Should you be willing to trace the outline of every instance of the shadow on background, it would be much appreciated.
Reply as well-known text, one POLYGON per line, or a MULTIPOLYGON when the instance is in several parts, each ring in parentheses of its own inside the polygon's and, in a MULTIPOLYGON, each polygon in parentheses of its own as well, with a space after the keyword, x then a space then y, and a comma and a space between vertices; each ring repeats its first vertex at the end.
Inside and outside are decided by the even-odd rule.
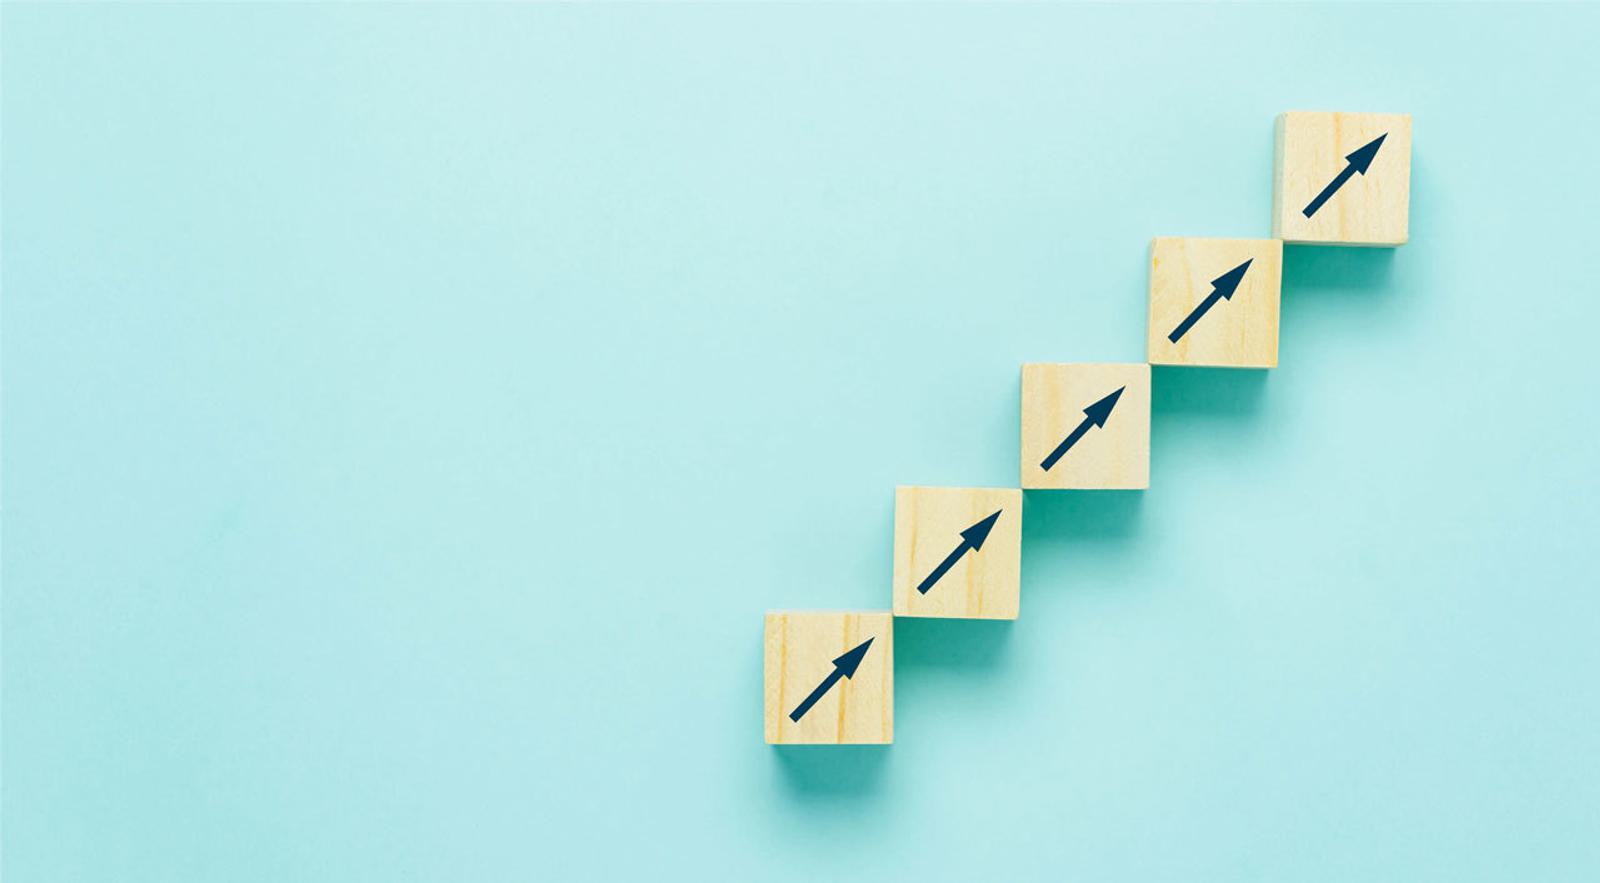
POLYGON ((1218 416, 1232 418, 1248 417, 1259 410, 1264 396, 1269 371, 1264 369, 1213 368, 1180 366, 1152 366, 1152 439, 1158 438, 1161 432, 1153 425, 1165 417, 1189 415, 1218 416))
POLYGON ((1023 530, 1023 541, 1025 548, 1037 543, 1077 542, 1112 543, 1135 538, 1146 491, 1138 490, 1070 491, 1051 490, 1025 491, 1025 516, 1023 530))
POLYGON ((1282 281, 1282 302, 1289 302, 1300 294, 1333 291, 1354 291, 1367 296, 1375 296, 1387 291, 1396 249, 1334 246, 1307 246, 1285 245, 1282 281))
POLYGON ((918 618, 897 618, 895 630, 896 684, 896 724, 900 735, 937 732, 946 718, 981 714, 1005 704, 1008 689, 1016 685, 1013 645, 1015 620, 992 620, 918 618))
POLYGON ((1015 622, 1010 620, 949 619, 906 617, 895 620, 895 657, 897 674, 906 670, 945 668, 995 669, 1001 662, 1015 622))
POLYGON ((782 777, 793 796, 801 800, 821 801, 862 796, 875 791, 886 770, 892 745, 791 745, 771 747, 782 773, 782 777))
POLYGON ((1052 603, 1044 597, 1028 598, 1031 591, 1044 590, 1063 598, 1062 591, 1121 591, 1114 587, 1083 583, 1076 568, 1089 558, 1103 561, 1134 553, 1141 536, 1142 515, 1146 492, 1137 490, 1042 490, 1027 492, 1023 536, 1025 551, 1022 569, 1024 605, 1052 603))
POLYGON ((1391 282, 1396 249, 1328 246, 1285 246, 1280 313, 1280 360, 1286 355, 1284 348, 1307 334, 1322 333, 1332 317, 1345 321, 1380 323, 1386 321, 1385 313, 1398 307, 1391 282))

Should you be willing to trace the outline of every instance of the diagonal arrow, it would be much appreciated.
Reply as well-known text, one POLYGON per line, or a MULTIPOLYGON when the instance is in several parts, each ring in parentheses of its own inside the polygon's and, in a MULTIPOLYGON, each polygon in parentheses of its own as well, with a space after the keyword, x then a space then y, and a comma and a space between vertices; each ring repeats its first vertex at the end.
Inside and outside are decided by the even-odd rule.
POLYGON ((1346 156, 1347 165, 1303 210, 1304 217, 1310 218, 1325 203, 1357 172, 1364 176, 1388 133, 1384 133, 1372 141, 1346 156))
POLYGON ((1170 341, 1175 343, 1202 317, 1218 302, 1223 299, 1231 299, 1253 259, 1250 259, 1212 281, 1213 290, 1168 336, 1170 341))
POLYGON ((1048 471, 1058 461, 1085 435, 1092 426, 1103 427, 1125 387, 1120 388, 1084 409, 1085 418, 1041 463, 1042 470, 1048 471))
POLYGON ((868 638, 865 642, 833 660, 834 669, 789 715, 792 721, 796 722, 842 678, 853 677, 874 638, 868 638))
POLYGON ((919 593, 926 594, 938 580, 960 560, 969 550, 975 552, 980 549, 1003 510, 999 510, 968 528, 960 532, 962 539, 955 549, 916 587, 919 593))

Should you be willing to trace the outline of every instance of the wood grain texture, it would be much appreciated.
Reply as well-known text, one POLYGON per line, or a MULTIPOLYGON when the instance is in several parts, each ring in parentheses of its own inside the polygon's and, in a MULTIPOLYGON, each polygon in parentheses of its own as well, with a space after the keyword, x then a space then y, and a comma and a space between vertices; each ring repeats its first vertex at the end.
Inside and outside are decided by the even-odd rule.
POLYGON ((765 741, 770 744, 887 744, 893 742, 893 616, 889 611, 805 612, 774 611, 765 615, 765 741), (796 723, 788 716, 834 669, 833 661, 870 637, 873 641, 853 677, 839 679, 796 723))
POLYGON ((1407 242, 1411 160, 1411 117, 1406 114, 1298 112, 1283 113, 1277 118, 1273 207, 1273 236, 1287 242, 1379 246, 1397 246, 1407 242), (1348 165, 1346 156, 1381 135, 1387 135, 1365 174, 1354 174, 1310 219, 1302 211, 1348 165))
POLYGON ((1283 241, 1274 239, 1159 238, 1152 241, 1149 286, 1148 360, 1153 364, 1257 368, 1269 368, 1277 366, 1283 241), (1213 281, 1247 260, 1251 262, 1230 299, 1218 301, 1174 343, 1168 336, 1214 292, 1213 281))
POLYGON ((992 619, 1016 619, 1019 613, 1022 495, 1021 489, 903 487, 896 488, 893 576, 893 613, 898 616, 992 619), (963 543, 962 533, 997 511, 1001 512, 978 550, 968 550, 923 594, 916 587, 963 543))
POLYGON ((1021 486, 1026 489, 1145 489, 1149 484, 1151 385, 1150 365, 1142 363, 1037 363, 1023 365, 1021 421, 1021 486), (1104 426, 1091 429, 1048 471, 1040 463, 1085 419, 1084 409, 1121 387, 1125 389, 1104 426))

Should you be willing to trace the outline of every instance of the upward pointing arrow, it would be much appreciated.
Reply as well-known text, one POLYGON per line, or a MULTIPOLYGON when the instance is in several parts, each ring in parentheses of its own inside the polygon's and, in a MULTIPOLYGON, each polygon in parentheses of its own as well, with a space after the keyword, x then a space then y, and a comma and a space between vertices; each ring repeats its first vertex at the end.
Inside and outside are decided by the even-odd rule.
POLYGON ((853 677, 874 639, 869 637, 866 641, 833 660, 834 669, 789 715, 792 721, 797 722, 829 691, 840 679, 853 677))
POLYGON ((956 547, 917 587, 919 593, 926 594, 938 580, 960 560, 969 550, 976 552, 980 549, 1003 510, 999 510, 959 533, 963 539, 956 547))
POLYGON ((1168 335, 1170 342, 1175 343, 1202 317, 1218 302, 1223 299, 1231 299, 1253 259, 1249 259, 1211 282, 1214 290, 1168 335))
POLYGON ((1047 471, 1067 453, 1088 431, 1092 427, 1103 427, 1125 387, 1119 388, 1084 409, 1085 418, 1041 463, 1041 468, 1047 471))
POLYGON ((1357 172, 1365 175, 1387 134, 1385 133, 1346 156, 1347 165, 1303 210, 1304 217, 1310 218, 1325 203, 1357 172))

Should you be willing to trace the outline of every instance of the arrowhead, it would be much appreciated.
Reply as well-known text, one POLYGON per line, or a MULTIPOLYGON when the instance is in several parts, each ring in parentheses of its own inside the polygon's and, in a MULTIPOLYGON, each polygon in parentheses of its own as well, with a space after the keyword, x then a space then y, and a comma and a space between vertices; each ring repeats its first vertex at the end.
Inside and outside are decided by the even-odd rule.
POLYGON ((1125 387, 1120 388, 1084 409, 1084 413, 1096 426, 1103 427, 1125 387))
POLYGON ((847 678, 853 677, 874 638, 868 638, 866 641, 832 661, 833 664, 842 675, 847 678))
POLYGON ((1215 292, 1219 294, 1225 299, 1231 299, 1247 270, 1254 259, 1249 259, 1213 280, 1212 284, 1215 292))
POLYGON ((1385 133, 1345 157, 1355 171, 1364 175, 1368 169, 1375 156, 1386 137, 1387 133, 1385 133))
POLYGON ((979 550, 986 539, 1003 510, 994 513, 961 532, 962 539, 975 551, 979 550))

